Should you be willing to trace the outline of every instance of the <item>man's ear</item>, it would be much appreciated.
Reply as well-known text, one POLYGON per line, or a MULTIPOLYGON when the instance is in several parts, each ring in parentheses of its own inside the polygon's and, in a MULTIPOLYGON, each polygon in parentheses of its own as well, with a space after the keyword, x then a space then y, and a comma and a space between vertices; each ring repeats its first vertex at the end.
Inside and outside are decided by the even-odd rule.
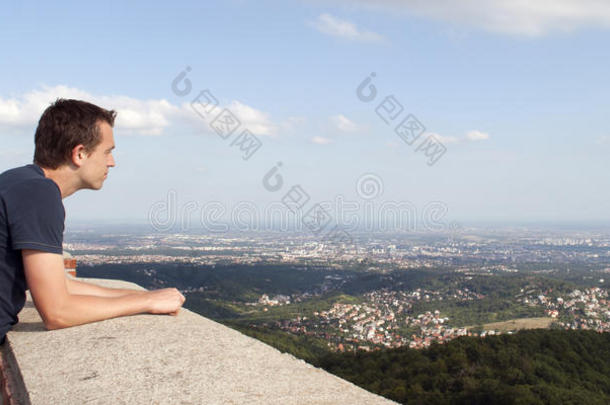
POLYGON ((72 162, 76 167, 80 167, 87 156, 84 145, 80 144, 79 144, 72 149, 72 153, 71 158, 72 162))

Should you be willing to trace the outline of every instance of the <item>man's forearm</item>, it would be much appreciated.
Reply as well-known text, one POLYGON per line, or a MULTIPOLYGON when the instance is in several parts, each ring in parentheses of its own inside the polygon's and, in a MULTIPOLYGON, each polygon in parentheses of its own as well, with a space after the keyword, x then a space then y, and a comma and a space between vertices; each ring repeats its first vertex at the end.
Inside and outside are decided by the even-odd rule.
POLYGON ((177 315, 185 300, 184 296, 175 288, 168 288, 151 291, 145 291, 114 289, 106 288, 83 282, 66 278, 62 255, 25 249, 22 253, 25 276, 35 305, 45 324, 48 329, 56 329, 123 316, 144 313, 177 315))
POLYGON ((117 317, 137 314, 150 311, 150 297, 146 294, 130 294, 117 297, 107 297, 91 295, 76 295, 68 294, 59 304, 54 311, 45 322, 49 329, 57 329, 89 323, 117 317))
POLYGON ((147 292, 145 290, 117 289, 103 287, 89 283, 68 278, 66 280, 68 292, 73 295, 88 295, 102 297, 120 297, 131 294, 143 294, 147 292))

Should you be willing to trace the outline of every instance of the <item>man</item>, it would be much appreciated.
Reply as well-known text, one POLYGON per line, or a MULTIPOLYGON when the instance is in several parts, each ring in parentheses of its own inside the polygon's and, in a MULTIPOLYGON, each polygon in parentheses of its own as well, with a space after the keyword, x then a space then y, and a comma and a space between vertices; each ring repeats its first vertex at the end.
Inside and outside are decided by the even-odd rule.
POLYGON ((62 199, 81 189, 101 189, 110 167, 116 166, 111 152, 114 148, 113 127, 116 113, 86 102, 76 100, 58 99, 41 116, 35 135, 34 164, 9 170, 0 175, 0 343, 4 341, 6 333, 18 320, 17 315, 24 305, 26 288, 29 288, 35 305, 47 329, 58 329, 132 314, 145 313, 177 315, 185 299, 179 291, 173 288, 151 291, 141 291, 105 288, 67 278, 64 271, 62 249, 65 214, 62 199))

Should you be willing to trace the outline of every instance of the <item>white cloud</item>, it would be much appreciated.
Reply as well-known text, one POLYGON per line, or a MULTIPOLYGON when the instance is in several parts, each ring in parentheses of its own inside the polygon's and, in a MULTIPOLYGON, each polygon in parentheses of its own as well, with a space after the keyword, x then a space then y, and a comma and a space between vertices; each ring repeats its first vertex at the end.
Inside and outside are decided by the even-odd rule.
POLYGON ((166 129, 171 125, 172 118, 180 114, 180 108, 171 104, 165 100, 147 100, 143 101, 126 97, 114 98, 110 98, 102 97, 100 104, 116 110, 118 114, 115 125, 118 131, 125 133, 145 135, 162 135, 166 129))
POLYGON ((25 93, 21 98, 0 98, 0 125, 16 127, 29 128, 35 127, 43 111, 58 98, 70 98, 79 99, 91 102, 105 108, 117 110, 118 114, 114 127, 120 132, 137 133, 145 135, 160 135, 166 127, 170 126, 170 117, 179 113, 180 108, 172 105, 165 100, 140 100, 125 96, 95 96, 80 89, 59 85, 53 87, 43 86, 41 90, 35 90, 25 93))
POLYGON ((489 139, 489 135, 477 130, 473 130, 468 132, 465 136, 461 137, 451 136, 445 136, 435 133, 429 133, 425 136, 432 135, 439 141, 444 145, 461 143, 468 142, 484 141, 489 139))
POLYGON ((237 116, 243 126, 249 130, 254 134, 259 135, 274 135, 276 132, 277 126, 270 121, 268 114, 237 101, 232 101, 227 107, 231 112, 237 116))
MULTIPOLYGON (((22 97, 4 98, 0 97, 0 126, 9 127, 26 130, 31 133, 42 113, 48 106, 58 98, 70 98, 79 99, 91 102, 104 108, 117 110, 118 114, 115 124, 115 132, 122 134, 151 135, 162 135, 167 133, 170 128, 179 127, 185 123, 189 123, 199 128, 207 128, 206 124, 192 109, 188 103, 177 106, 164 99, 155 99, 143 100, 121 95, 117 96, 97 96, 76 88, 59 85, 54 87, 44 86, 39 90, 35 90, 25 93, 22 97)), ((256 135, 274 135, 277 126, 271 122, 268 114, 237 101, 232 101, 226 107, 239 118, 243 127, 248 129, 256 135)))
POLYGON ((604 135, 606 136, 602 136, 598 137, 596 142, 597 144, 602 145, 610 144, 610 135, 604 135))
POLYGON ((331 16, 330 14, 324 13, 319 16, 311 25, 320 32, 325 34, 350 40, 365 42, 381 42, 384 38, 380 34, 373 32, 359 29, 354 23, 331 16))
POLYGON ((470 141, 475 141, 488 140, 490 136, 486 133, 476 130, 471 130, 473 131, 469 131, 466 135, 466 139, 470 141))
POLYGON ((445 145, 458 143, 460 140, 459 138, 452 136, 443 136, 439 134, 435 133, 431 133, 426 135, 432 135, 440 142, 445 145))
POLYGON ((480 28, 488 31, 512 35, 539 36, 555 32, 570 32, 580 28, 610 28, 610 2, 606 0, 463 0, 459 1, 449 0, 358 0, 358 2, 368 7, 388 9, 393 13, 398 12, 480 28))
POLYGON ((312 142, 316 144, 325 145, 331 143, 332 141, 331 139, 318 136, 314 136, 311 140, 312 142))
POLYGON ((37 121, 44 110, 51 102, 57 98, 63 97, 86 98, 91 96, 81 91, 64 86, 57 86, 53 88, 45 87, 40 90, 36 90, 26 93, 20 98, 4 98, 0 97, 0 124, 8 126, 28 126, 37 121))
POLYGON ((343 132, 355 132, 360 128, 356 124, 340 113, 339 115, 334 116, 330 117, 330 120, 334 126, 338 129, 343 132))

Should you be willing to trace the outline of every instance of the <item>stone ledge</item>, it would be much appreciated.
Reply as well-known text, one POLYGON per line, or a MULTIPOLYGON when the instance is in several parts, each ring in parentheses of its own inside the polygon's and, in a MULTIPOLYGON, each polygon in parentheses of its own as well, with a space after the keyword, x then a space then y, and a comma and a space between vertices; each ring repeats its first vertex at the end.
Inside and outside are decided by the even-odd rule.
POLYGON ((9 348, 8 341, 0 349, 0 400, 2 405, 8 405, 29 404, 29 398, 25 389, 20 371, 17 366, 17 363, 12 352, 9 348))
MULTIPOLYGON (((346 381, 225 326, 184 309, 177 316, 139 315, 114 319, 66 329, 46 331, 29 295, 26 305, 19 315, 20 322, 7 336, 7 341, 2 349, 4 361, 21 372, 21 385, 13 383, 12 397, 20 403, 43 404, 159 404, 163 403, 202 404, 389 404, 393 402, 366 391, 346 381)), ((142 288, 134 284, 116 280, 83 279, 90 282, 114 288, 142 288)))

